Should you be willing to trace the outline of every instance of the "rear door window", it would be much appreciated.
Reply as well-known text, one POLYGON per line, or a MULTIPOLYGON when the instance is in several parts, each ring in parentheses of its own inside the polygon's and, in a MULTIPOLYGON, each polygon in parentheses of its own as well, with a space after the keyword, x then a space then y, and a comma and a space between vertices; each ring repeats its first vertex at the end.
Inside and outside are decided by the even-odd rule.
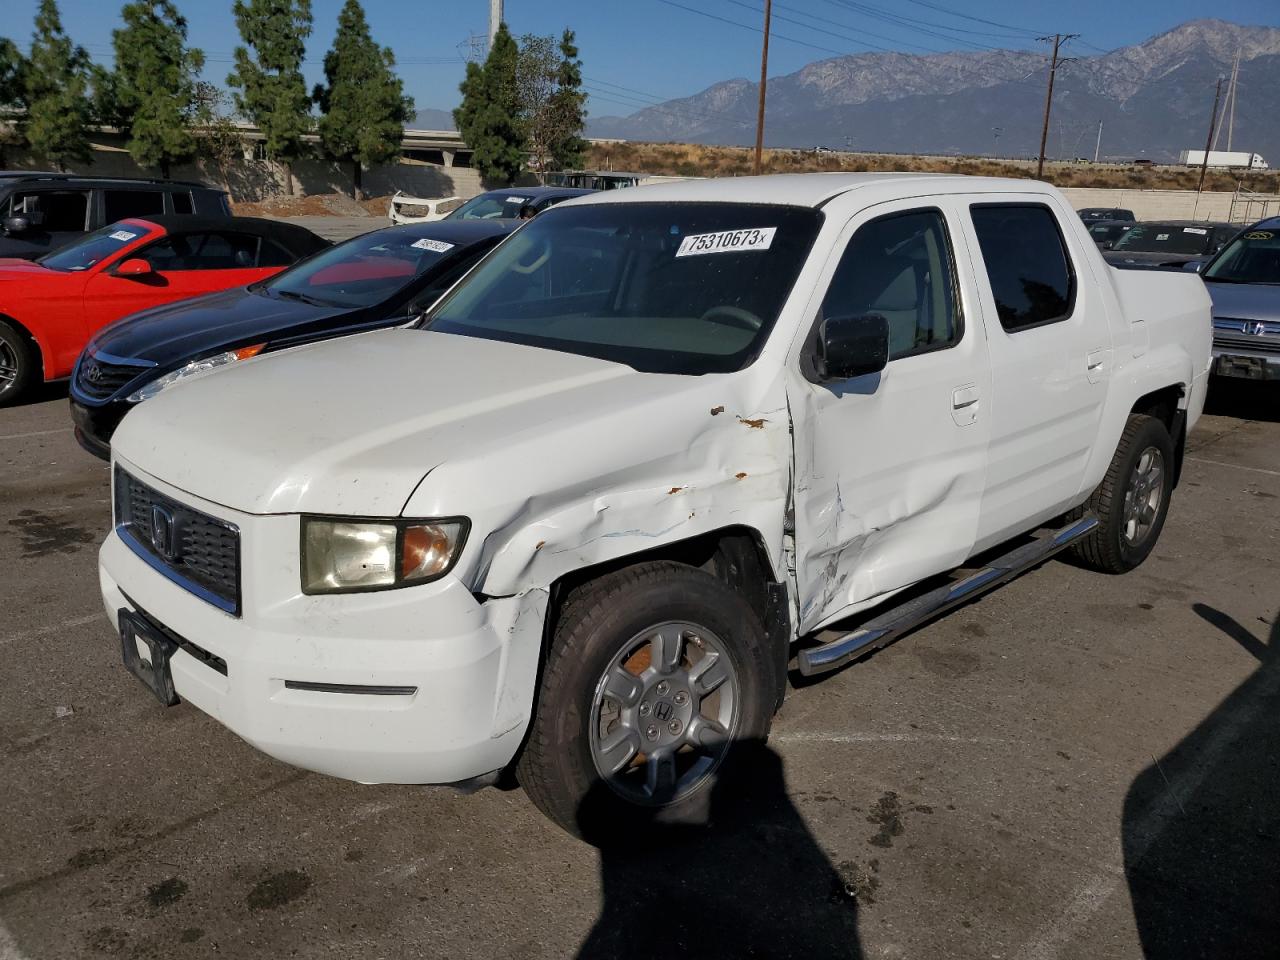
POLYGON ((32 219, 34 227, 44 232, 66 232, 83 231, 87 230, 88 192, 69 190, 36 190, 15 192, 10 199, 7 216, 26 216, 32 219))
POLYGON ((1000 321, 1006 331, 1013 332, 1067 319, 1073 309, 1075 294, 1075 274, 1056 218, 1048 207, 1038 204, 974 204, 970 210, 1000 321))
POLYGON ((164 213, 164 195, 162 191, 138 190, 108 190, 103 191, 105 221, 109 223, 124 219, 135 217, 156 216, 164 213))
POLYGON ((193 205, 191 193, 184 191, 170 193, 174 214, 189 215, 193 213, 193 205))

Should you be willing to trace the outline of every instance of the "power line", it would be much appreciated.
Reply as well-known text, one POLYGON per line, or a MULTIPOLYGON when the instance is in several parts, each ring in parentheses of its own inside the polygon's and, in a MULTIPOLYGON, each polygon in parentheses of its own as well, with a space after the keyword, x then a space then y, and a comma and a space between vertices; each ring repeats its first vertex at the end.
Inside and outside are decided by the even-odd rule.
POLYGON ((974 16, 954 10, 928 0, 908 0, 917 5, 973 22, 981 23, 992 26, 1027 34, 1032 38, 1043 31, 1031 30, 974 16))

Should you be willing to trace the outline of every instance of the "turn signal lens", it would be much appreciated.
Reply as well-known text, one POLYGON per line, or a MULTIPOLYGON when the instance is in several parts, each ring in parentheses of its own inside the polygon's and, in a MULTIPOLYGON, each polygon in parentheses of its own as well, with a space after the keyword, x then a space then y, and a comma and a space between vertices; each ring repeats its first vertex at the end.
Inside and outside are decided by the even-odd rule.
POLYGON ((240 348, 233 351, 238 360, 245 360, 253 357, 257 355, 264 349, 267 344, 265 342, 240 348))
POLYGON ((400 577, 405 580, 415 580, 437 576, 447 570, 452 558, 453 547, 457 541, 460 525, 456 523, 444 524, 426 524, 405 527, 400 564, 400 577))

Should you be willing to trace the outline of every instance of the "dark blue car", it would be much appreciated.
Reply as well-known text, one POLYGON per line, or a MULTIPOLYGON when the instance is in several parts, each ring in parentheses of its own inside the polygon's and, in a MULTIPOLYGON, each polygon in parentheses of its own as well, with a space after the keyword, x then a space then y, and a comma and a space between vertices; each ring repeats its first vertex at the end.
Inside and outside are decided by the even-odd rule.
POLYGON ((505 220, 437 221, 392 227, 368 233, 314 255, 265 281, 140 312, 107 327, 90 340, 71 377, 71 410, 77 439, 87 451, 109 459, 110 438, 127 411, 178 381, 269 351, 403 323, 427 308, 478 260, 519 224, 505 220))

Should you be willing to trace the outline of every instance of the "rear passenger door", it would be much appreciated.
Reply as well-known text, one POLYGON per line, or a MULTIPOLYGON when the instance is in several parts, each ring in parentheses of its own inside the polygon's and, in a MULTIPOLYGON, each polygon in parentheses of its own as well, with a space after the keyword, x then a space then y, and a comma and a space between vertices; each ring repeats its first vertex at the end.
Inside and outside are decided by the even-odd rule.
POLYGON ((879 204, 856 215, 843 232, 819 285, 822 294, 814 325, 801 352, 802 369, 823 318, 875 314, 885 316, 890 330, 890 356, 885 371, 840 382, 816 382, 813 373, 793 380, 787 391, 795 432, 794 514, 800 631, 805 633, 888 593, 962 563, 973 549, 982 494, 988 428, 989 367, 981 324, 968 318, 975 294, 972 275, 959 268, 964 259, 954 256, 959 209, 945 197, 879 204))
POLYGON ((990 454, 976 546, 981 550, 1061 513, 1077 500, 1088 458, 1094 446, 1112 363, 1112 344, 1107 314, 1077 231, 1064 228, 1071 213, 1047 195, 1031 195, 992 202, 980 196, 969 197, 966 235, 979 277, 982 317, 990 346, 992 389, 990 408, 990 454))

